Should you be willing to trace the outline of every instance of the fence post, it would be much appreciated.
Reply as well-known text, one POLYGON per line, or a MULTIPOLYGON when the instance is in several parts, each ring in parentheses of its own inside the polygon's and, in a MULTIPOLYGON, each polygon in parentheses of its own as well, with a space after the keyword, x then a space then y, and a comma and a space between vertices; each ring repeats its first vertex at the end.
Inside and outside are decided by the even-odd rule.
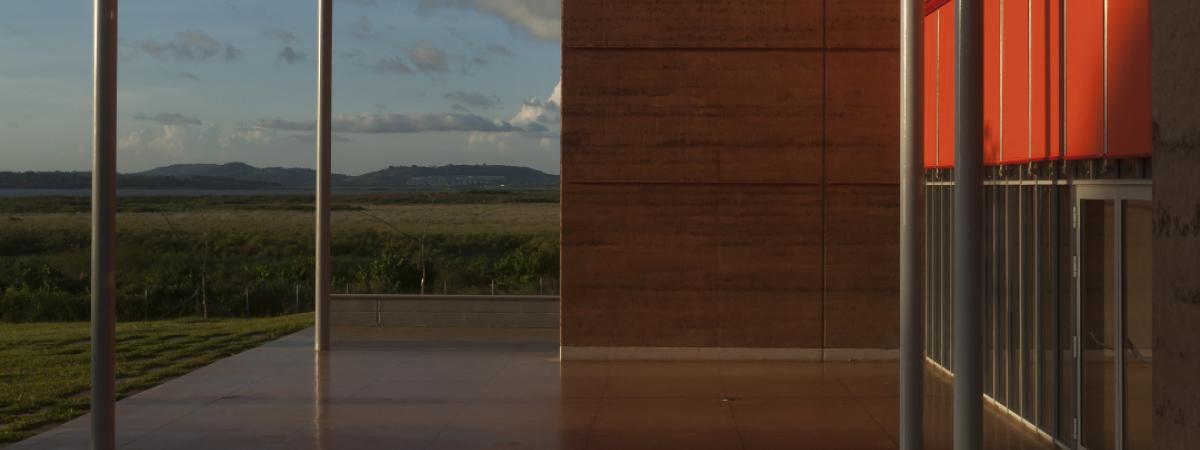
POLYGON ((206 320, 208 319, 207 301, 206 284, 206 275, 202 275, 201 296, 202 317, 206 320))

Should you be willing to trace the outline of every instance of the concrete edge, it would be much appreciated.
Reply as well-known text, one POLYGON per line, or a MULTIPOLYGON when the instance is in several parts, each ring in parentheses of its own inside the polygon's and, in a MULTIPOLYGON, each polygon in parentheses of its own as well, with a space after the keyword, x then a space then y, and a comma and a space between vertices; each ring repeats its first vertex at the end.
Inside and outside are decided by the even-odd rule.
POLYGON ((560 360, 567 361, 640 360, 647 361, 830 361, 897 361, 899 353, 897 349, 825 349, 803 348, 745 348, 723 347, 606 347, 560 346, 560 360))

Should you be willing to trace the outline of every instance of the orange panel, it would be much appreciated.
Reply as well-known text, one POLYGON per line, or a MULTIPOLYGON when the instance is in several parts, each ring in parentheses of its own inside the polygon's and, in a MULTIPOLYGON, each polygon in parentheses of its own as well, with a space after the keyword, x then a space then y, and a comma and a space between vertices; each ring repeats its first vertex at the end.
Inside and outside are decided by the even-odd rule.
POLYGON ((938 51, 938 13, 924 16, 923 35, 923 87, 922 91, 923 99, 923 146, 924 164, 926 168, 937 167, 938 127, 939 123, 938 112, 938 51))
POLYGON ((1049 0, 1047 5, 1048 17, 1048 35, 1046 39, 1046 47, 1049 54, 1048 62, 1049 74, 1047 83, 1048 87, 1048 100, 1049 106, 1047 114, 1048 153, 1047 157, 1051 159, 1060 159, 1061 154, 1062 125, 1062 84, 1061 80, 1062 72, 1061 10, 1062 0, 1049 0))
POLYGON ((1104 36, 1104 2, 1099 0, 1066 0, 1066 28, 1065 32, 1066 70, 1066 155, 1068 159, 1083 159, 1102 157, 1105 118, 1104 117, 1104 56, 1103 52, 1104 36))
POLYGON ((983 107, 983 162, 988 165, 994 165, 999 161, 1001 108, 1000 96, 1001 92, 1000 67, 1001 58, 1000 45, 1000 0, 984 0, 983 5, 984 10, 983 27, 983 88, 984 92, 983 107))
POLYGON ((1047 37, 1049 32, 1047 19, 1049 6, 1051 2, 1047 0, 1032 0, 1030 6, 1030 67, 1030 161, 1040 161, 1045 159, 1048 151, 1048 137, 1046 125, 1049 105, 1047 94, 1049 87, 1049 54, 1047 37))
POLYGON ((1108 116, 1108 156, 1113 158, 1150 156, 1152 131, 1150 82, 1151 72, 1150 47, 1149 0, 1109 0, 1107 60, 1108 116))
POLYGON ((1002 11, 1000 36, 1001 60, 1000 72, 1002 93, 1001 97, 1000 150, 999 161, 1004 164, 1028 162, 1030 158, 1030 77, 1031 54, 1030 47, 1031 19, 1029 4, 1030 0, 1001 0, 1002 11))
POLYGON ((938 167, 948 168, 954 166, 955 88, 955 57, 954 20, 955 6, 954 2, 950 2, 937 11, 940 19, 939 31, 940 35, 939 44, 940 59, 939 76, 940 95, 939 102, 939 147, 938 167))
POLYGON ((1052 117, 1051 108, 1055 108, 1049 96, 1053 85, 1058 83, 1057 74, 1052 73, 1052 63, 1050 59, 1055 52, 1050 48, 1057 40, 1057 32, 1052 31, 1050 22, 1051 8, 1057 8, 1053 0, 1033 0, 1030 13, 1031 39, 1030 71, 1031 75, 1031 126, 1030 133, 1031 149, 1030 160, 1035 161, 1046 160, 1054 147, 1051 142, 1050 121, 1052 117))

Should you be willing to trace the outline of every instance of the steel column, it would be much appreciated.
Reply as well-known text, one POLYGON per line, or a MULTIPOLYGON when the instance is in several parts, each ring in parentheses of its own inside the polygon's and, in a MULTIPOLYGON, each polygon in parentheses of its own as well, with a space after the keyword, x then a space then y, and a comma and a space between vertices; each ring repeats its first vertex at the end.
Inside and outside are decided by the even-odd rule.
POLYGON ((115 407, 116 289, 115 284, 117 160, 116 156, 117 128, 117 10, 118 0, 94 0, 94 81, 93 128, 91 290, 91 424, 92 450, 110 450, 115 448, 115 407))
POLYGON ((922 448, 923 368, 924 360, 922 340, 922 280, 923 273, 921 213, 923 154, 921 150, 922 136, 922 40, 923 0, 901 0, 901 67, 900 165, 900 399, 900 450, 918 450, 922 448))
POLYGON ((318 91, 316 135, 317 145, 316 221, 315 266, 315 351, 325 351, 329 349, 330 291, 331 278, 330 245, 331 143, 331 86, 333 0, 318 0, 318 91))
POLYGON ((955 337, 954 342, 954 449, 959 450, 979 450, 982 446, 982 411, 983 407, 981 341, 981 284, 982 254, 981 249, 983 175, 982 152, 983 92, 982 13, 982 0, 958 0, 956 12, 956 94, 955 149, 956 154, 954 276, 955 337))

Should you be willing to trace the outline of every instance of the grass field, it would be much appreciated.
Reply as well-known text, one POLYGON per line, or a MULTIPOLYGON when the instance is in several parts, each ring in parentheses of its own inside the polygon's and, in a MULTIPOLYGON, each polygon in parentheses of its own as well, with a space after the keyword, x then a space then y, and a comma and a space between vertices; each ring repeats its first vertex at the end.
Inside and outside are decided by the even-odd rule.
MULTIPOLYGON (((368 231, 401 231, 414 234, 425 232, 451 233, 512 232, 550 232, 558 228, 558 205, 545 203, 503 204, 364 205, 353 210, 340 210, 331 212, 331 227, 334 234, 368 231)), ((314 217, 312 211, 278 210, 236 210, 215 209, 211 210, 160 212, 125 212, 118 215, 119 230, 130 232, 159 230, 191 232, 222 231, 238 231, 252 229, 267 229, 289 233, 313 233, 314 217)), ((8 214, 0 222, 0 233, 21 230, 80 230, 89 227, 90 215, 86 212, 8 214)))
MULTIPOLYGON (((123 320, 165 319, 193 315, 253 317, 311 311, 314 221, 310 197, 250 196, 211 197, 122 197, 117 219, 118 313, 123 320)), ((441 293, 556 294, 559 256, 559 209, 557 191, 453 192, 335 195, 332 217, 333 284, 339 292, 380 293, 441 293)), ((86 199, 63 197, 0 198, 0 322, 72 321, 86 319, 90 258, 90 221, 86 199)))
MULTIPOLYGON (((89 327, 86 322, 62 323, 0 324, 0 444, 23 439, 50 425, 64 422, 86 413, 89 407, 89 376, 90 352, 89 327)), ((123 398, 189 372, 223 357, 235 354, 310 326, 312 322, 312 314, 298 314, 271 318, 129 322, 118 324, 118 397, 123 398)))

